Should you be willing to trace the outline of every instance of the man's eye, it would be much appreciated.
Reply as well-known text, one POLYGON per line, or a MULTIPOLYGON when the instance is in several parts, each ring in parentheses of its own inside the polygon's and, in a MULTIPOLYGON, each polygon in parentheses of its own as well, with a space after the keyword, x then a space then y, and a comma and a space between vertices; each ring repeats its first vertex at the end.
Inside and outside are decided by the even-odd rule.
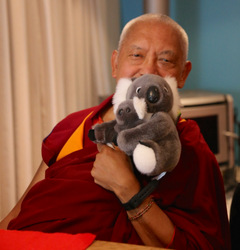
POLYGON ((159 58, 158 61, 159 66, 167 67, 170 68, 175 66, 176 64, 176 62, 174 60, 165 58, 159 58))
POLYGON ((140 54, 131 54, 130 56, 133 58, 141 58, 143 56, 140 54))
POLYGON ((167 63, 171 61, 165 58, 160 58, 159 61, 166 62, 167 63))

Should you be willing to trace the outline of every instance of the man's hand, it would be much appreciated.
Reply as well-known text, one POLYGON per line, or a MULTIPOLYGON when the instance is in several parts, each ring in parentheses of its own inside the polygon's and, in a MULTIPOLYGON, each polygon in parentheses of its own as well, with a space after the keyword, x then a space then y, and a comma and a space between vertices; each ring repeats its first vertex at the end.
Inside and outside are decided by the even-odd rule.
POLYGON ((140 185, 132 170, 131 162, 128 156, 118 148, 116 146, 114 149, 102 144, 98 144, 98 148, 99 152, 96 157, 91 173, 94 179, 95 183, 99 185, 108 190, 113 191, 122 202, 126 202, 134 196, 140 189, 140 185))

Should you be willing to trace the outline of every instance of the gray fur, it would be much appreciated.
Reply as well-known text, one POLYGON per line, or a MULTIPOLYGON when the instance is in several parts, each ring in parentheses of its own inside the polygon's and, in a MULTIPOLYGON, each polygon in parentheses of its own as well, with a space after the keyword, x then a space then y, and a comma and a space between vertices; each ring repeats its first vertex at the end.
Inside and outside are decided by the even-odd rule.
POLYGON ((155 176, 166 171, 172 171, 177 164, 179 160, 181 152, 181 145, 175 123, 174 119, 170 115, 173 105, 173 93, 168 83, 161 76, 147 74, 135 79, 128 89, 127 92, 126 100, 119 105, 116 114, 116 120, 109 123, 105 123, 96 126, 95 131, 96 142, 106 143, 110 141, 104 141, 103 138, 111 139, 112 135, 113 134, 117 133, 117 143, 120 149, 128 155, 134 155, 134 159, 143 157, 141 152, 135 152, 136 146, 141 145, 141 150, 145 148, 152 149, 153 154, 148 155, 155 155, 155 159, 149 159, 149 162, 156 162, 155 166, 147 166, 143 169, 145 166, 139 166, 135 163, 137 169, 141 172, 149 176, 155 176), (143 119, 139 119, 133 104, 133 98, 136 97, 145 100, 147 107, 146 117, 143 119))

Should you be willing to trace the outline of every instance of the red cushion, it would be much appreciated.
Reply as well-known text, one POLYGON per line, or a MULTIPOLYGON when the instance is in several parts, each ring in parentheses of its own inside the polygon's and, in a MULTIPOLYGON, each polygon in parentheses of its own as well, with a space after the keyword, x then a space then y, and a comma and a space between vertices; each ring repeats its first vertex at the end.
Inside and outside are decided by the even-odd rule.
POLYGON ((32 231, 26 231, 4 230, 0 230, 0 249, 8 250, 19 249, 17 250, 36 249, 34 250, 43 249, 59 250, 63 249, 66 250, 77 249, 82 250, 80 249, 85 249, 95 240, 95 235, 89 233, 79 234, 71 235, 73 234, 59 233, 47 233, 32 231))

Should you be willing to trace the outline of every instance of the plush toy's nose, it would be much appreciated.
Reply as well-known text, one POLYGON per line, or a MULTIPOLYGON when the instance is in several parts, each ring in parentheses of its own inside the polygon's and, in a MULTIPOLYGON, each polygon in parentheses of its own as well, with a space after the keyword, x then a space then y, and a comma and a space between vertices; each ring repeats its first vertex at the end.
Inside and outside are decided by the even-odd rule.
POLYGON ((151 103, 155 103, 159 100, 160 96, 160 94, 158 88, 154 86, 152 86, 148 89, 147 94, 147 100, 151 103))
POLYGON ((125 110, 125 113, 124 111, 124 109, 121 108, 118 112, 119 115, 122 116, 124 112, 125 114, 126 111, 126 113, 130 113, 131 111, 131 110, 128 106, 125 110))

